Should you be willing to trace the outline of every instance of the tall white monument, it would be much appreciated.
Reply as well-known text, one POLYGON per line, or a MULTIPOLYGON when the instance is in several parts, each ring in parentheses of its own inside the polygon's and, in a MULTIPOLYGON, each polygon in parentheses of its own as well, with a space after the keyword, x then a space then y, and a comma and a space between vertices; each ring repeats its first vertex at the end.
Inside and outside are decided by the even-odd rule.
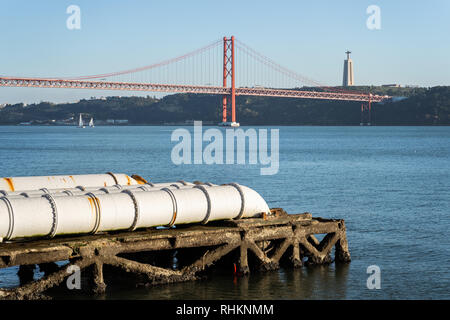
POLYGON ((347 54, 347 58, 348 59, 344 60, 343 80, 343 86, 345 87, 354 85, 353 63, 350 57, 350 51, 346 51, 345 53, 347 54))

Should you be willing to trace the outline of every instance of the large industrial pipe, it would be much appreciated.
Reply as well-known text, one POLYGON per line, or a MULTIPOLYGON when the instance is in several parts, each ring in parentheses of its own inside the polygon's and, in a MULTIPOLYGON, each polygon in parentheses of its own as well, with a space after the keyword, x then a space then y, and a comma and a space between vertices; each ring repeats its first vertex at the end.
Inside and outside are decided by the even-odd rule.
POLYGON ((132 231, 138 228, 164 226, 191 223, 206 223, 213 220, 232 219, 239 219, 245 217, 254 217, 264 213, 269 214, 270 210, 265 201, 257 192, 247 187, 236 184, 217 186, 196 186, 189 188, 176 189, 164 188, 160 190, 135 192, 131 190, 124 190, 119 193, 87 194, 68 197, 55 197, 49 194, 30 198, 14 198, 4 197, 0 198, 0 238, 8 240, 34 237, 52 237, 57 235, 76 234, 93 234, 98 232, 118 230, 128 230, 132 231))
POLYGON ((36 190, 44 188, 49 189, 69 188, 84 187, 84 188, 102 186, 106 187, 118 184, 121 185, 136 185, 139 183, 134 179, 125 174, 117 173, 108 173, 104 174, 71 175, 47 176, 14 177, 4 178, 0 178, 0 190, 3 194, 16 191, 36 190))
POLYGON ((0 191, 0 195, 8 196, 8 198, 37 197, 47 194, 54 196, 63 196, 82 195, 90 192, 113 193, 122 192, 123 190, 142 191, 158 190, 165 187, 173 189, 177 189, 193 187, 193 183, 182 181, 175 182, 157 183, 154 184, 148 183, 141 185, 116 185, 103 187, 103 186, 85 188, 80 186, 76 188, 66 188, 52 189, 42 188, 38 190, 33 190, 9 192, 0 191))

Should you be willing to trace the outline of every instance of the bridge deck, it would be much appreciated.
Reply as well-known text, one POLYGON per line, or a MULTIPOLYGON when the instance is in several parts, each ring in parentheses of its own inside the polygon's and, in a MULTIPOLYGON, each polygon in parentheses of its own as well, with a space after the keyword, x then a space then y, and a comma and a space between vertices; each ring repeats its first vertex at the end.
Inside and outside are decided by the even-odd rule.
MULTIPOLYGON (((171 84, 143 83, 120 82, 104 81, 80 80, 51 79, 0 77, 0 87, 23 87, 56 88, 85 89, 106 90, 137 91, 183 93, 210 94, 218 95, 231 94, 231 88, 212 86, 185 85, 171 84)), ((293 90, 269 88, 252 88, 244 87, 235 89, 235 95, 252 96, 296 98, 331 100, 370 102, 380 102, 392 98, 388 96, 371 95, 363 93, 310 91, 300 90, 293 90)))

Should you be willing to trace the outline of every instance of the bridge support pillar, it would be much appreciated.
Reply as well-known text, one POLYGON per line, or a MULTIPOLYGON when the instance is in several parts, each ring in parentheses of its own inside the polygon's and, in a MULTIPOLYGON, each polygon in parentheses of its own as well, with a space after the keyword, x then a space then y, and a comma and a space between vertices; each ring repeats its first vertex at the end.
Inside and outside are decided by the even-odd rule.
POLYGON ((222 121, 221 125, 227 126, 231 126, 235 127, 240 125, 236 121, 236 107, 235 98, 236 94, 235 85, 235 52, 234 41, 235 39, 233 35, 229 40, 226 36, 223 39, 223 46, 224 50, 223 61, 223 88, 227 88, 227 80, 229 76, 231 79, 231 89, 229 94, 223 95, 222 102, 222 121), (231 122, 228 122, 228 103, 232 104, 231 105, 231 122))
POLYGON ((232 123, 236 123, 236 119, 235 100, 235 57, 234 52, 235 54, 234 45, 234 36, 232 36, 231 39, 231 95, 232 115, 232 123))
MULTIPOLYGON (((226 88, 227 86, 228 68, 227 70, 228 60, 228 41, 226 37, 223 38, 224 44, 223 46, 224 50, 224 54, 223 59, 224 57, 223 68, 223 87, 226 88)), ((222 123, 226 124, 227 120, 227 95, 223 95, 222 106, 222 123)))
POLYGON ((361 119, 360 124, 361 126, 366 125, 370 126, 371 124, 371 114, 372 102, 370 98, 367 104, 363 103, 362 102, 361 109, 361 119))

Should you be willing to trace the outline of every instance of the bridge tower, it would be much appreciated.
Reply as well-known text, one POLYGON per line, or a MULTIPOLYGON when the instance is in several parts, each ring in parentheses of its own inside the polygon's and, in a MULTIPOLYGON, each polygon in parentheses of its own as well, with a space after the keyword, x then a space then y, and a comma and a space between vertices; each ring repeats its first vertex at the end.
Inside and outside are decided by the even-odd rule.
POLYGON ((372 125, 371 124, 371 115, 372 103, 371 99, 372 95, 370 94, 368 103, 362 103, 361 108, 361 120, 360 124, 362 127, 365 123, 368 126, 372 125))
POLYGON ((223 87, 227 89, 227 82, 228 78, 231 78, 231 91, 230 95, 223 95, 222 102, 222 122, 218 125, 227 126, 237 127, 240 125, 236 121, 235 91, 235 50, 234 41, 235 39, 233 35, 229 40, 226 36, 223 39, 223 47, 224 51, 223 60, 223 87), (231 102, 231 122, 228 122, 228 106, 231 102))

